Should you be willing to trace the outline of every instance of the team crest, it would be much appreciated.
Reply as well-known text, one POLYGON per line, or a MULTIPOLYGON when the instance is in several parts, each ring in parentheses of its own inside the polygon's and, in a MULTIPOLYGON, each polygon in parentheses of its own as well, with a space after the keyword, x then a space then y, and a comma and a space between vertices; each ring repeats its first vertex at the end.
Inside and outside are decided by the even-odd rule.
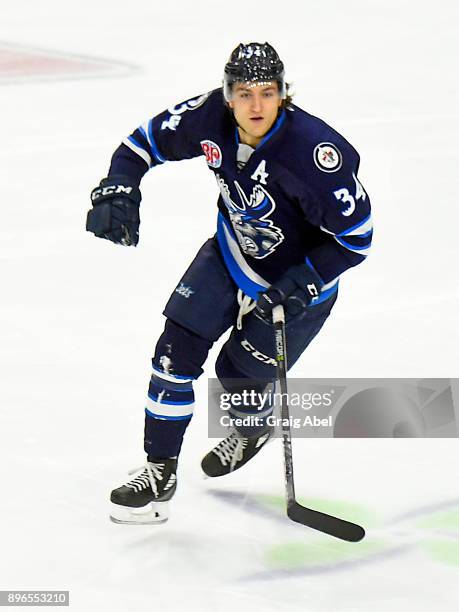
POLYGON ((212 141, 208 140, 203 140, 205 141, 201 141, 201 147, 205 155, 207 164, 213 168, 220 168, 222 161, 222 155, 220 147, 212 141))
POLYGON ((326 142, 322 142, 315 147, 313 155, 316 166, 322 171, 330 173, 338 171, 342 165, 342 157, 341 153, 336 146, 331 143, 326 142))
POLYGON ((229 188, 225 181, 217 174, 217 180, 223 200, 229 212, 229 216, 240 247, 244 254, 249 255, 257 259, 262 259, 272 254, 275 250, 284 240, 284 236, 280 228, 276 227, 269 218, 276 207, 275 201, 262 185, 258 184, 254 186, 249 198, 237 181, 233 181, 239 197, 240 203, 234 201, 231 196, 229 188))

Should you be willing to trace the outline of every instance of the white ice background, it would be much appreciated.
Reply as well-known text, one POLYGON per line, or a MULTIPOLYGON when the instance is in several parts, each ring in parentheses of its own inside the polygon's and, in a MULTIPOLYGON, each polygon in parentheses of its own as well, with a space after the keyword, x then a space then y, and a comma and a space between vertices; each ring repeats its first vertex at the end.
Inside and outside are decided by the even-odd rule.
POLYGON ((71 610, 249 611, 384 612, 388 609, 451 612, 458 609, 458 564, 436 560, 423 545, 428 537, 408 522, 399 529, 390 525, 397 515, 459 499, 457 440, 303 440, 295 442, 296 489, 301 496, 363 505, 380 517, 372 537, 384 541, 380 556, 351 551, 347 562, 335 562, 342 552, 329 553, 330 540, 271 514, 258 514, 251 501, 254 494, 283 496, 281 444, 274 443, 246 468, 218 482, 201 480, 199 461, 215 442, 207 438, 206 376, 212 376, 217 346, 197 387, 197 412, 188 430, 180 459, 178 492, 173 501, 170 521, 163 527, 123 527, 108 522, 108 491, 125 479, 127 470, 142 463, 143 408, 154 344, 163 327, 162 307, 199 246, 215 229, 217 187, 202 158, 153 169, 142 182, 141 237, 138 249, 122 248, 97 239, 83 230, 90 191, 106 173, 112 151, 140 122, 173 104, 218 86, 228 53, 239 41, 269 40, 283 57, 298 105, 328 121, 355 145, 362 157, 359 175, 372 199, 375 224, 374 250, 367 262, 343 275, 339 300, 326 326, 291 373, 307 377, 453 377, 458 375, 458 209, 457 194, 459 89, 457 79, 459 9, 455 1, 359 0, 315 2, 121 1, 2 0, 0 12, 0 41, 125 62, 140 68, 127 76, 0 84, 1 311, 0 506, 0 589, 70 589, 71 610), (272 560, 271 550, 309 550, 305 564, 272 560))

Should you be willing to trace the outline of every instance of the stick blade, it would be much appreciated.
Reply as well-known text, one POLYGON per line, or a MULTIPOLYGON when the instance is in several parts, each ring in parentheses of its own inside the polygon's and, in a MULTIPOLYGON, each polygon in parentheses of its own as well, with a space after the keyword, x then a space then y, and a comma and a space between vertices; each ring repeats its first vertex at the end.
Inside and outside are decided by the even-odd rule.
POLYGON ((363 539, 365 535, 365 531, 361 526, 327 514, 307 508, 296 502, 289 505, 287 512, 288 517, 293 521, 340 539, 351 542, 358 542, 363 539))

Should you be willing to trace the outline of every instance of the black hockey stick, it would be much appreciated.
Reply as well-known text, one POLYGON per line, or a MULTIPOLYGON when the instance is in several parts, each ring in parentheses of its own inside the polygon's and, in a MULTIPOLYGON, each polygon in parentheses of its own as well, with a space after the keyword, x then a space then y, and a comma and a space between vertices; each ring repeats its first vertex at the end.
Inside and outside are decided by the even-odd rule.
POLYGON ((294 483, 292 449, 289 409, 287 398, 287 381, 286 377, 287 367, 286 359, 285 316, 283 306, 279 305, 273 309, 273 320, 275 335, 277 374, 281 391, 281 408, 282 430, 284 457, 287 515, 291 520, 343 540, 354 542, 360 541, 365 535, 365 531, 361 526, 344 520, 303 506, 296 501, 294 483))

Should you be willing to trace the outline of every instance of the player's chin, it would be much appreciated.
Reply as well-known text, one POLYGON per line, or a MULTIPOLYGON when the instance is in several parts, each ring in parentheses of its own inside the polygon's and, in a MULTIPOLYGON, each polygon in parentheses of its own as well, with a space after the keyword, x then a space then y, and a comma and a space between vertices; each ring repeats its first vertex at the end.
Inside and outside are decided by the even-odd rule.
POLYGON ((262 137, 268 132, 270 128, 267 122, 254 123, 252 122, 249 127, 248 131, 252 136, 257 137, 262 137))

